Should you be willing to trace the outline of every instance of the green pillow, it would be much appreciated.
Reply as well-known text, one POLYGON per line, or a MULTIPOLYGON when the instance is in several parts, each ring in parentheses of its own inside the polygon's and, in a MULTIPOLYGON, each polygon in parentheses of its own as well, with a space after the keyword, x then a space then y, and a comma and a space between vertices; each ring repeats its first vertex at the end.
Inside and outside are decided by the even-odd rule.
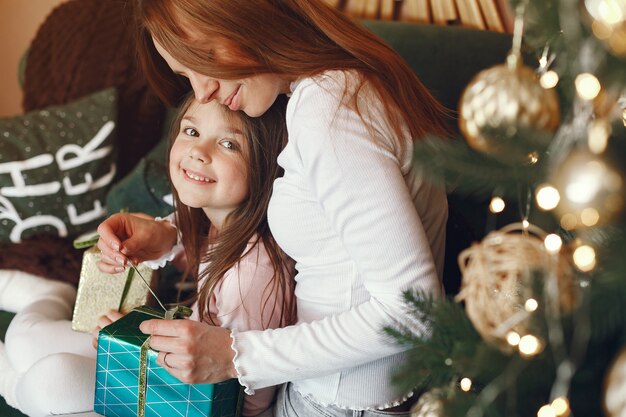
POLYGON ((115 135, 117 108, 117 92, 113 87, 61 106, 55 106, 10 118, 0 118, 0 242, 18 242, 27 237, 40 234, 51 234, 72 239, 83 233, 94 229, 106 215, 105 199, 115 177, 117 156, 115 135))
POLYGON ((142 212, 150 215, 163 217, 174 210, 173 205, 171 187, 168 177, 168 169, 166 159, 168 148, 168 139, 165 134, 158 145, 145 156, 132 171, 112 188, 107 197, 107 209, 109 214, 114 214, 124 209, 133 212, 142 212))

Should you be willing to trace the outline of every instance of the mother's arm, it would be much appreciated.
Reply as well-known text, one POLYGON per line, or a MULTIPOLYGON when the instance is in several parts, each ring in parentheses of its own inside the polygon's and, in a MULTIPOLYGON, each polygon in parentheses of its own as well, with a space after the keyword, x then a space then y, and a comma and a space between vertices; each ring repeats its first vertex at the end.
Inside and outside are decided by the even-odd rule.
MULTIPOLYGON (((288 124, 290 139, 296 141, 307 179, 325 214, 351 258, 370 296, 369 300, 345 312, 308 323, 270 331, 234 333, 234 346, 238 353, 235 363, 240 375, 240 381, 249 388, 257 388, 293 380, 322 376, 395 354, 405 349, 391 342, 383 333, 383 327, 397 323, 406 324, 406 311, 402 293, 411 288, 440 295, 441 285, 429 241, 407 185, 399 150, 389 135, 365 126, 357 113, 344 107, 337 109, 343 86, 332 85, 332 79, 302 87, 290 99, 289 110, 293 111, 288 124)), ((444 194, 437 208, 443 212, 441 233, 445 233, 445 212, 447 207, 444 194)))

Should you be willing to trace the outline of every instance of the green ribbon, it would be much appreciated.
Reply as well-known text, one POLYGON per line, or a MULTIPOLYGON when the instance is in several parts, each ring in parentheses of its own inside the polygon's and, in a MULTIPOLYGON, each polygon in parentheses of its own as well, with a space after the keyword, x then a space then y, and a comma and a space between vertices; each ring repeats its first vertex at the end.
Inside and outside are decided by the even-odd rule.
POLYGON ((147 385, 147 355, 149 348, 149 344, 151 337, 149 336, 144 342, 141 346, 140 351, 140 363, 139 372, 138 395, 138 402, 137 417, 145 417, 145 408, 147 385))
POLYGON ((73 247, 76 249, 82 249, 91 247, 97 244, 99 237, 98 233, 94 235, 90 235, 88 236, 84 235, 79 237, 73 241, 73 247))
POLYGON ((135 268, 129 268, 128 271, 126 280, 124 288, 121 296, 119 305, 117 311, 120 312, 122 311, 122 308, 127 296, 131 286, 133 277, 135 272, 135 268))
MULTIPOLYGON (((145 417, 145 409, 147 389, 147 366, 148 352, 150 348, 150 335, 143 343, 140 347, 138 389, 138 400, 137 417, 145 417)), ((192 313, 192 309, 185 306, 177 306, 164 312, 160 312, 150 308, 142 306, 134 309, 135 310, 152 316, 156 318, 161 318, 167 320, 180 319, 189 317, 192 313)))

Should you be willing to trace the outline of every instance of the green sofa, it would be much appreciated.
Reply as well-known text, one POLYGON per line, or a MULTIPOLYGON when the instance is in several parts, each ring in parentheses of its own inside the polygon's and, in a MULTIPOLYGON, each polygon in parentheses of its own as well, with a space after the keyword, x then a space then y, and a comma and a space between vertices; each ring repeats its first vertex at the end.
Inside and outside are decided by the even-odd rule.
MULTIPOLYGON (((511 44, 510 35, 452 27, 409 24, 394 22, 368 21, 365 24, 374 32, 382 37, 405 58, 423 82, 442 103, 452 109, 456 109, 460 94, 465 86, 476 73, 485 68, 504 61, 511 44)), ((459 284, 459 274, 456 262, 456 254, 471 243, 472 239, 480 238, 484 234, 487 214, 486 202, 475 201, 450 193, 451 213, 448 231, 448 249, 446 268, 446 283, 449 292, 455 292, 459 284)), ((124 196, 124 187, 114 187, 112 191, 118 194, 112 200, 124 205, 124 198, 155 215, 160 215, 164 208, 153 200, 150 194, 151 190, 134 185, 126 188, 128 195, 124 196)), ((8 406, 0 398, 0 417, 14 417, 23 415, 8 406)), ((0 338, 4 339, 4 335, 13 313, 0 312, 0 338)), ((139 164, 147 164, 164 157, 164 145, 139 164)), ((132 183, 131 179, 125 179, 120 182, 128 181, 132 183)))

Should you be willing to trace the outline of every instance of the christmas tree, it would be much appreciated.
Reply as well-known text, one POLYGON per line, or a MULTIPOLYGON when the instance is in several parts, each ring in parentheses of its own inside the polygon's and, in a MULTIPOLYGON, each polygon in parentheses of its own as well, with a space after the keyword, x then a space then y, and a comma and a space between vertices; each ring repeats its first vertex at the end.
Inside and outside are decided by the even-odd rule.
POLYGON ((429 325, 428 336, 418 336, 407 328, 386 329, 399 342, 411 346, 411 361, 393 380, 404 388, 425 392, 412 410, 413 417, 626 416, 626 181, 626 0, 524 0, 510 3, 517 15, 511 52, 506 61, 477 75, 466 88, 459 105, 459 125, 464 140, 427 139, 416 145, 414 161, 449 187, 471 196, 491 198, 490 210, 496 217, 505 205, 519 207, 516 219, 463 251, 458 258, 462 273, 461 290, 454 298, 434 299, 419 293, 406 293, 406 301, 414 316, 429 325))

